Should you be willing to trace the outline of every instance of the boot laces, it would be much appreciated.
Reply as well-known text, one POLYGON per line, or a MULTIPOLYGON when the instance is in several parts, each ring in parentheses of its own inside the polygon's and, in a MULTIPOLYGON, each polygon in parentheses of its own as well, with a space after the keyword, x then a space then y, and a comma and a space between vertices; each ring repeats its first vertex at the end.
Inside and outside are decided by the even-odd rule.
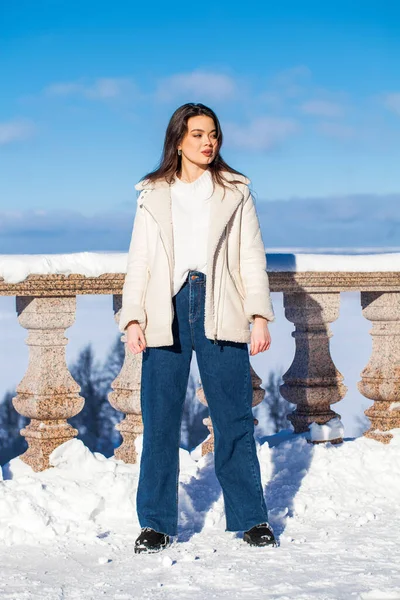
POLYGON ((266 522, 267 523, 263 523, 256 525, 256 528, 264 528, 266 527, 272 534, 273 532, 273 530, 270 524, 266 522))

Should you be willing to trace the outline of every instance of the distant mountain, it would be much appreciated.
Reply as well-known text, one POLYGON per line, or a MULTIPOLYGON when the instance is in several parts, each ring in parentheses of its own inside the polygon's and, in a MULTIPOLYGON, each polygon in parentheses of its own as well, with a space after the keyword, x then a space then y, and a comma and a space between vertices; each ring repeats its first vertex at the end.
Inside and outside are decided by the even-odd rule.
POLYGON ((400 246, 400 194, 380 196, 361 196, 337 197, 318 199, 295 199, 283 201, 256 201, 257 210, 259 215, 263 236, 266 248, 281 247, 311 248, 375 247, 393 247, 400 246))
MULTIPOLYGON (((307 249, 322 248, 327 251, 335 248, 374 247, 383 248, 400 246, 400 194, 385 195, 362 195, 307 199, 297 198, 286 200, 265 201, 255 200, 266 248, 276 249, 285 248, 307 249)), ((69 210, 39 211, 11 211, 0 213, 0 254, 41 253, 62 253, 88 251, 128 251, 136 203, 132 201, 132 212, 111 211, 88 215, 69 210)))

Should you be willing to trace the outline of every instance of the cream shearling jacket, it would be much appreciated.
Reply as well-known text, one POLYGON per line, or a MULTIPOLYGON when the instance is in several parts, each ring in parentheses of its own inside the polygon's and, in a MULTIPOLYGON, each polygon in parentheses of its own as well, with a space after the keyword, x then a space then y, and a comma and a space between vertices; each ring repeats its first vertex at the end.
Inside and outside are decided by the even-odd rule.
MULTIPOLYGON (((210 217, 207 247, 207 265, 205 303, 205 334, 208 339, 250 343, 250 325, 254 320, 254 315, 261 315, 269 321, 275 320, 270 294, 265 251, 255 206, 248 186, 250 179, 224 171, 223 176, 228 181, 224 199, 222 186, 216 185, 210 203, 210 217), (229 183, 235 179, 240 180, 239 184, 229 183)), ((130 321, 137 320, 145 334, 147 346, 152 347, 173 345, 172 325, 174 314, 172 299, 173 293, 174 252, 170 186, 164 179, 153 183, 143 180, 134 186, 140 191, 128 254, 127 271, 123 287, 119 329, 123 333, 130 321)))

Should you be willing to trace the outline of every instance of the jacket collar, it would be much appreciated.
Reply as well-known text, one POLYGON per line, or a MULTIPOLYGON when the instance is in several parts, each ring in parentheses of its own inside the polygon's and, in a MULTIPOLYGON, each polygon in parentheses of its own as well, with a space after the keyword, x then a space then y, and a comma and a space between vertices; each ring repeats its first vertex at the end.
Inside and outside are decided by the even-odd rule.
MULTIPOLYGON (((142 179, 134 186, 136 190, 140 191, 146 189, 151 190, 149 189, 165 188, 169 186, 166 180, 159 180, 154 182, 150 182, 150 181, 146 179, 142 179)), ((224 177, 228 182, 236 179, 246 184, 250 184, 250 179, 242 175, 237 175, 232 173, 228 171, 223 171, 222 173, 224 177)))
MULTIPOLYGON (((226 226, 244 197, 245 185, 251 182, 247 177, 224 171, 223 174, 228 183, 224 194, 223 186, 216 185, 210 202, 210 215, 207 254, 209 264, 211 265, 220 239, 226 226), (242 184, 229 184, 233 179, 238 179, 242 184)), ((160 228, 160 232, 171 264, 173 259, 173 234, 169 184, 165 180, 149 183, 145 179, 134 186, 139 190, 149 190, 141 195, 140 204, 143 204, 157 222, 160 228)))

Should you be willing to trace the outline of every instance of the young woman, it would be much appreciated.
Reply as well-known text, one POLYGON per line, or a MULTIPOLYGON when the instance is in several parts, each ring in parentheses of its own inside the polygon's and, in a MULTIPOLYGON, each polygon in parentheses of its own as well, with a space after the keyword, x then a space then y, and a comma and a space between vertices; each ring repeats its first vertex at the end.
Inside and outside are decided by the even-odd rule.
POLYGON ((135 543, 135 552, 155 552, 169 546, 171 537, 177 534, 178 502, 179 448, 182 412, 187 388, 192 352, 195 351, 201 379, 214 429, 215 470, 223 492, 227 531, 244 531, 243 539, 251 545, 275 545, 273 531, 269 524, 255 444, 248 342, 251 356, 269 349, 271 341, 267 323, 275 318, 270 298, 265 252, 257 215, 246 177, 229 166, 221 157, 222 134, 220 124, 214 112, 203 104, 186 103, 174 112, 167 127, 160 165, 136 185, 136 189, 141 190, 130 243, 119 329, 127 334, 128 348, 135 354, 143 352, 141 383, 141 404, 144 432, 137 497, 137 510, 141 531, 135 543))

